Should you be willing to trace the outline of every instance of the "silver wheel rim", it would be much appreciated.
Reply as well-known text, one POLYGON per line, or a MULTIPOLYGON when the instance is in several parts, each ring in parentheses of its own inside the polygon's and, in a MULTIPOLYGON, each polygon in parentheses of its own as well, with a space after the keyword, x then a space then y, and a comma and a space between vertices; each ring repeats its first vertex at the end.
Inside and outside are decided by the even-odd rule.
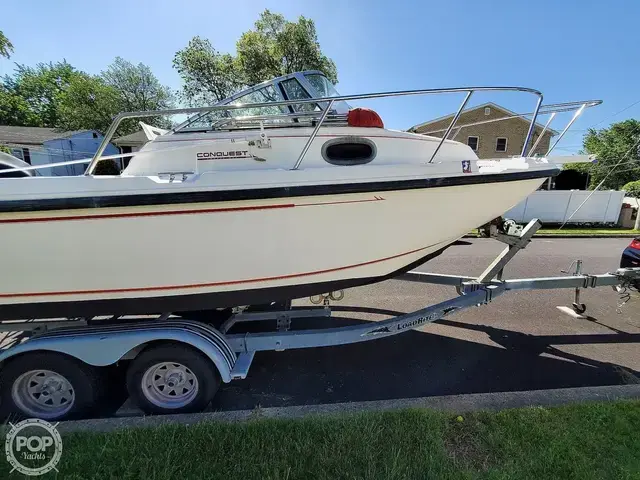
POLYGON ((198 393, 199 387, 197 378, 193 372, 186 366, 176 362, 163 362, 154 365, 147 369, 142 378, 142 391, 146 399, 156 406, 161 408, 170 409, 176 409, 186 406, 192 402, 198 393))
POLYGON ((75 393, 73 387, 66 377, 53 371, 47 370, 32 370, 22 374, 14 381, 11 392, 13 401, 22 412, 32 417, 47 419, 57 418, 67 413, 73 408, 75 401, 75 393))

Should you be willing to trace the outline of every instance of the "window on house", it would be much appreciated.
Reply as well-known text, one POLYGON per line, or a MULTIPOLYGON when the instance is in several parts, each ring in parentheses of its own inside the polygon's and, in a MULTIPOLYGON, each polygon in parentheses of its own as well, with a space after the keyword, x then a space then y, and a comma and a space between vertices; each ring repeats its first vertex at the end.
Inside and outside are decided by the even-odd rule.
POLYGON ((467 144, 472 150, 477 151, 478 147, 479 137, 477 136, 469 136, 467 140, 467 144))
POLYGON ((11 151, 11 155, 21 160, 23 160, 23 149, 19 148, 12 148, 11 151))
POLYGON ((23 148, 22 151, 23 156, 23 160, 27 163, 31 164, 30 152, 28 148, 23 148))
POLYGON ((500 137, 496 139, 496 152, 506 152, 507 148, 507 138, 504 138, 500 137))
POLYGON ((488 107, 485 107, 484 111, 484 115, 488 116, 489 114, 490 116, 491 111, 492 110, 488 107))

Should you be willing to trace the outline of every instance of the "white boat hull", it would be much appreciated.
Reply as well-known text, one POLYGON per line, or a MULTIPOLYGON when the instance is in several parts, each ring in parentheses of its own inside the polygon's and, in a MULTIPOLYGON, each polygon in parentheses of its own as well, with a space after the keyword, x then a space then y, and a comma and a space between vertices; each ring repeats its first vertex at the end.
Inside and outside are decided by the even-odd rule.
POLYGON ((55 316, 142 313, 222 307, 294 298, 376 281, 429 258, 474 228, 502 214, 542 184, 544 177, 521 180, 430 188, 261 199, 126 207, 28 212, 0 217, 0 235, 2 246, 19 245, 27 255, 5 255, 2 262, 5 275, 0 276, 0 319, 55 316))

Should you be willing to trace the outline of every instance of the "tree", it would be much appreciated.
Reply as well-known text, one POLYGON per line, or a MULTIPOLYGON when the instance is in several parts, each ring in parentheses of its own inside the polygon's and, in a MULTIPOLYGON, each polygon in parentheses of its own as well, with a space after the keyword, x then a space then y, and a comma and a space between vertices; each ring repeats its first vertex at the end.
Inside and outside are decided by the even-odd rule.
POLYGON ((234 92, 246 86, 262 82, 271 78, 302 70, 314 69, 322 71, 333 83, 337 82, 337 70, 334 62, 322 53, 318 40, 314 22, 300 15, 297 22, 289 22, 281 15, 264 10, 255 24, 255 29, 244 32, 236 44, 237 55, 224 54, 217 51, 208 40, 195 36, 185 48, 176 53, 173 63, 184 83, 181 96, 189 104, 215 103, 229 96, 234 92))
MULTIPOLYGON (((65 61, 56 63, 38 64, 35 68, 18 65, 13 76, 5 76, 0 87, 0 124, 23 126, 33 126, 57 128, 64 130, 90 129, 105 132, 115 115, 122 111, 152 110, 170 108, 173 104, 173 96, 170 90, 161 84, 148 67, 142 64, 134 65, 118 57, 100 76, 94 76, 77 70, 65 61)), ((136 118, 122 123, 117 133, 123 135, 139 130, 136 118)), ((169 122, 159 117, 145 120, 160 126, 168 126, 169 122)))
MULTIPOLYGON (((174 106, 174 95, 168 87, 162 85, 149 67, 141 63, 135 65, 117 56, 114 62, 99 76, 105 85, 112 88, 119 95, 118 111, 143 111, 169 109, 174 106)), ((170 122, 165 118, 159 117, 144 118, 145 122, 152 123, 159 127, 170 127, 170 122)), ((131 130, 135 123, 137 130, 137 118, 127 122, 123 122, 123 130, 131 130)))
MULTIPOLYGON (((624 185, 622 188, 626 193, 627 196, 634 198, 639 201, 636 203, 640 205, 640 180, 630 182, 624 185)), ((636 214, 636 218, 635 222, 634 229, 640 230, 640 209, 639 207, 636 214)))
POLYGON ((18 64, 14 76, 4 76, 0 90, 0 124, 23 126, 56 127, 60 121, 58 109, 61 95, 73 78, 84 75, 65 61, 55 63, 39 64, 34 68, 18 64))
POLYGON ((184 49, 177 52, 173 61, 173 65, 177 70, 183 81, 183 87, 180 95, 183 100, 190 105, 199 105, 215 103, 229 96, 234 92, 242 88, 245 84, 237 60, 229 54, 222 54, 215 50, 209 40, 195 36, 184 49))
POLYGON ((13 45, 1 30, 0 33, 0 57, 10 58, 10 54, 13 53, 14 49, 13 45))
POLYGON ((58 111, 58 120, 55 126, 63 130, 82 130, 87 129, 105 132, 111 123, 114 116, 120 111, 122 102, 119 92, 99 77, 82 74, 74 77, 59 98, 58 111))
POLYGON ((601 188, 608 189, 619 189, 629 182, 640 179, 640 151, 638 147, 638 141, 640 141, 640 121, 631 119, 612 124, 609 128, 598 130, 590 129, 583 139, 584 151, 589 154, 595 154, 597 158, 596 162, 591 165, 588 171, 591 177, 590 187, 593 188, 605 180, 601 188), (613 171, 612 169, 618 162, 622 162, 613 171))

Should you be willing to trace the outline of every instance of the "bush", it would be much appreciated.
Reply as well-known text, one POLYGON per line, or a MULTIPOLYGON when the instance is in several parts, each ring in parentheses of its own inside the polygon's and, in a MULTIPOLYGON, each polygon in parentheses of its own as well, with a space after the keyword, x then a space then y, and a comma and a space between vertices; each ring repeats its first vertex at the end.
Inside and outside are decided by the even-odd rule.
POLYGON ((640 199, 640 180, 635 181, 629 182, 622 187, 622 191, 623 189, 627 194, 627 196, 640 199))

